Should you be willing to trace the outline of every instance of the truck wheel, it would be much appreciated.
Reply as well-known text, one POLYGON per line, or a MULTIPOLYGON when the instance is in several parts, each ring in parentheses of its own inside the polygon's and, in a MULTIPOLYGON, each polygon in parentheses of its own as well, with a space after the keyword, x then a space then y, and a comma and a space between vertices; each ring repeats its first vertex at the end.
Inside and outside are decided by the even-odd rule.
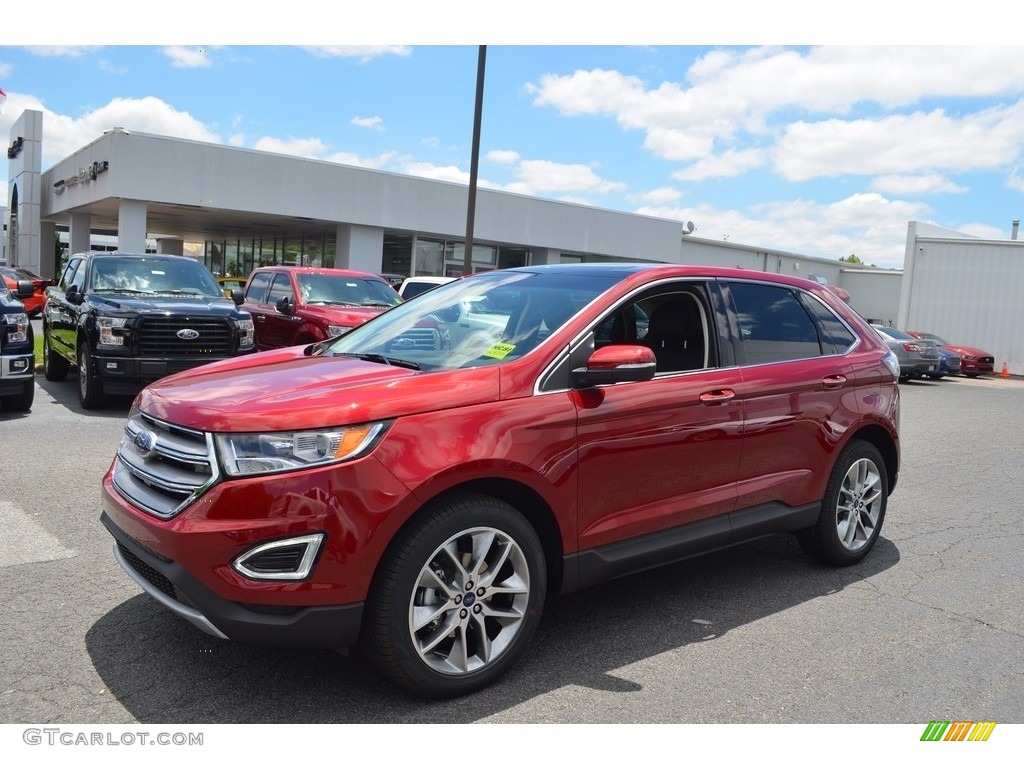
POLYGON ((103 399, 102 386, 95 373, 91 353, 85 341, 79 344, 78 359, 79 389, 80 404, 85 409, 94 409, 100 406, 103 399))
POLYGON ((416 695, 434 698, 453 698, 487 686, 515 664, 539 622, 546 590, 546 571, 543 550, 535 530, 515 508, 499 499, 476 494, 456 497, 430 508, 393 542, 381 564, 371 589, 362 643, 370 659, 392 681, 416 695))
POLYGON ((30 380, 25 383, 21 394, 4 396, 1 400, 4 411, 29 411, 32 406, 34 398, 35 384, 33 380, 30 380))
POLYGON ((44 328, 43 335, 43 353, 44 375, 47 381, 64 381, 67 375, 69 367, 68 361, 52 350, 49 339, 49 334, 44 328))
POLYGON ((884 460, 875 446, 863 440, 852 440, 841 452, 834 466, 826 489, 821 512, 816 525, 797 534, 800 544, 808 554, 827 564, 842 566, 852 565, 862 560, 875 545, 884 521, 888 495, 888 477, 884 460))

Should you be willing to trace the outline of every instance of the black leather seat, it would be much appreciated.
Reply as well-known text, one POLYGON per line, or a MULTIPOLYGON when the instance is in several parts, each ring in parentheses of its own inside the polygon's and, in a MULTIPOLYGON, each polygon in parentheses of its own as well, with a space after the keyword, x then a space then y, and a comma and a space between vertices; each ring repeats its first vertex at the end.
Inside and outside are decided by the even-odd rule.
POLYGON ((704 332, 699 307, 693 298, 669 301, 656 307, 650 316, 648 332, 641 343, 653 351, 657 361, 657 372, 692 370, 703 368, 705 364, 704 343, 704 332))

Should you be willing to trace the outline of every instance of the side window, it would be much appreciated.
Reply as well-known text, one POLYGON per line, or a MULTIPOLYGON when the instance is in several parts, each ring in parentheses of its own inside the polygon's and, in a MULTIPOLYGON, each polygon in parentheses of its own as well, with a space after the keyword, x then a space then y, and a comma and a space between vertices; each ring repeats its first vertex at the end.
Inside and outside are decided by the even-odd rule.
POLYGON ((272 277, 272 273, 258 273, 253 275, 246 290, 245 296, 250 302, 259 303, 266 303, 266 295, 269 284, 272 277))
POLYGON ((740 342, 748 364, 756 364, 816 357, 822 355, 822 347, 816 326, 793 290, 783 286, 746 282, 730 282, 729 288, 736 309, 740 336, 740 342))
POLYGON ((72 259, 65 268, 59 282, 59 287, 61 291, 66 291, 69 286, 73 283, 72 279, 75 275, 79 267, 84 261, 84 259, 72 259))
POLYGON ((821 331, 822 347, 826 353, 841 354, 853 346, 857 338, 842 320, 820 300, 809 294, 801 294, 800 298, 802 303, 818 324, 821 331))
POLYGON ((294 295, 289 274, 278 273, 274 276, 267 300, 267 304, 274 305, 283 298, 287 298, 294 302, 294 295))

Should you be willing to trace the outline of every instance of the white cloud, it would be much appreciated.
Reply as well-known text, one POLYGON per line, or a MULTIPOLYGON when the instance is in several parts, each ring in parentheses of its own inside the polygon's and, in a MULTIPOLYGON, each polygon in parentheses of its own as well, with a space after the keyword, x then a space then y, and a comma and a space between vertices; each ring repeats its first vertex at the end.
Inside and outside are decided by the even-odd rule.
POLYGON ((13 70, 12 66, 8 63, 0 61, 0 77, 9 77, 13 70))
POLYGON ((968 192, 969 188, 956 184, 941 174, 923 174, 921 175, 888 175, 879 177, 873 180, 871 184, 872 189, 884 194, 906 196, 916 196, 940 194, 960 194, 968 192))
POLYGON ((261 151, 316 159, 322 157, 326 149, 326 145, 320 139, 315 137, 282 139, 274 137, 264 136, 255 141, 252 148, 261 151))
POLYGON ((382 45, 377 46, 301 46, 310 54, 318 58, 356 58, 364 63, 380 56, 392 55, 405 56, 411 55, 412 50, 410 46, 382 45))
POLYGON ((671 178, 687 181, 702 181, 706 179, 734 177, 763 166, 766 159, 765 153, 759 149, 728 150, 718 155, 712 155, 705 157, 685 168, 672 173, 671 178))
POLYGON ((355 126, 369 128, 380 131, 384 131, 383 120, 380 116, 368 117, 367 118, 356 116, 351 119, 350 123, 355 126))
POLYGON ((177 68, 203 68, 212 66, 211 48, 188 47, 184 46, 168 46, 163 49, 164 54, 170 58, 173 66, 177 68))
POLYGON ((112 62, 106 59, 101 59, 97 65, 100 70, 115 75, 123 75, 128 73, 128 68, 126 67, 116 65, 112 62))
POLYGON ((387 152, 375 157, 362 156, 355 153, 347 152, 338 152, 329 155, 323 159, 331 162, 379 170, 383 170, 393 163, 398 156, 396 152, 387 152))
POLYGON ((630 196, 630 199, 650 205, 663 205, 676 202, 682 198, 682 193, 679 189, 672 187, 661 187, 630 196))
POLYGON ((558 163, 546 160, 524 160, 516 167, 515 174, 520 185, 540 193, 567 192, 578 192, 582 191, 601 194, 624 191, 626 187, 625 183, 603 180, 589 165, 558 163))
POLYGON ((489 161, 497 164, 506 165, 510 165, 514 164, 520 160, 520 156, 518 152, 511 150, 493 150, 485 153, 485 158, 489 161))
POLYGON ((99 50, 103 46, 80 46, 43 45, 39 46, 26 46, 26 49, 36 55, 43 57, 67 57, 76 58, 99 50))
POLYGON ((829 204, 803 200, 771 202, 756 206, 749 210, 719 209, 706 204, 691 206, 646 205, 637 209, 637 213, 682 221, 691 220, 696 224, 695 237, 717 240, 725 238, 734 243, 749 244, 827 258, 838 258, 855 254, 867 263, 886 268, 900 268, 903 262, 908 220, 928 221, 931 211, 926 205, 890 199, 876 193, 855 194, 829 204))
POLYGON ((236 147, 244 147, 246 142, 245 134, 241 133, 235 133, 228 137, 228 145, 236 147))

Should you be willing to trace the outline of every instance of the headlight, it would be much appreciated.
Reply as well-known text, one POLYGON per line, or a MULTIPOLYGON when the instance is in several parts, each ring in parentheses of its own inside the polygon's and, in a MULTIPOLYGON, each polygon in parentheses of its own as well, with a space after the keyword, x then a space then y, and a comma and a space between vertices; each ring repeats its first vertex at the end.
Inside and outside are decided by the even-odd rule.
POLYGON ((8 325, 15 326, 14 330, 7 334, 7 341, 10 343, 23 342, 27 341, 27 335, 29 319, 26 313, 3 314, 3 324, 8 325))
POLYGON ((99 344, 110 346, 123 346, 125 341, 124 336, 124 327, 126 322, 126 318, 105 317, 100 317, 96 320, 99 331, 99 344))
POLYGON ((254 324, 251 318, 247 319, 236 320, 237 327, 240 332, 239 347, 241 348, 253 346, 255 344, 254 329, 254 324))
POLYGON ((331 338, 335 337, 340 336, 346 333, 353 328, 352 326, 348 326, 328 325, 328 333, 331 338))
POLYGON ((355 459, 369 451, 384 433, 387 421, 360 425, 329 428, 314 431, 229 434, 217 435, 216 440, 221 463, 226 473, 233 476, 286 472, 355 459))

